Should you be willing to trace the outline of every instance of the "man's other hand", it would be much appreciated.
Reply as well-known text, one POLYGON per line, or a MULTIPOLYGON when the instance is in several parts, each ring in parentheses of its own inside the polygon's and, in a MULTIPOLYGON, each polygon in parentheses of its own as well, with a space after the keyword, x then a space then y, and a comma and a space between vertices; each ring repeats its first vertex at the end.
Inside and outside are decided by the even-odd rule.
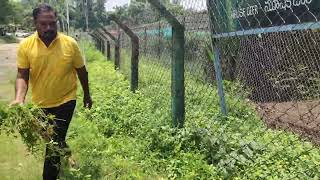
POLYGON ((88 96, 84 96, 83 102, 84 106, 84 108, 92 109, 91 108, 93 103, 90 95, 88 96))

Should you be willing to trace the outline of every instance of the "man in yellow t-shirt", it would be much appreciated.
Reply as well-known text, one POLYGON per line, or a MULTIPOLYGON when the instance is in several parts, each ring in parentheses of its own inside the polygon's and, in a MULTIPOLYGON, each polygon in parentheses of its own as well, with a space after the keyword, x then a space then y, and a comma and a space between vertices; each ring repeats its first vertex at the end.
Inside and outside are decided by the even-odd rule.
POLYGON ((89 92, 88 77, 87 71, 77 43, 74 39, 70 37, 57 32, 57 14, 53 8, 46 4, 42 4, 33 10, 33 17, 37 32, 32 35, 21 42, 17 55, 17 62, 18 70, 16 82, 16 93, 15 100, 10 104, 23 104, 28 90, 29 82, 32 90, 32 102, 44 110, 45 114, 51 114, 55 116, 54 127, 55 132, 52 138, 58 144, 58 148, 46 148, 46 153, 44 165, 43 178, 46 180, 57 179, 59 172, 61 162, 60 161, 59 151, 67 147, 65 140, 69 124, 72 118, 76 103, 77 77, 79 78, 84 94, 83 102, 85 107, 91 108, 92 104, 91 96, 89 92))

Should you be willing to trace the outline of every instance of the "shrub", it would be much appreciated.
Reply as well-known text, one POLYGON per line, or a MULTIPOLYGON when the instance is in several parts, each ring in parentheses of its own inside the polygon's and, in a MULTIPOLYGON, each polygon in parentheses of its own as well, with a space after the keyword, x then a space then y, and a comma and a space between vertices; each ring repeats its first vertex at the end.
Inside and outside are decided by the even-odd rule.
MULTIPOLYGON (((171 127, 170 92, 170 69, 142 60, 140 66, 140 89, 135 93, 130 92, 128 83, 122 75, 114 70, 112 63, 101 58, 89 64, 90 81, 95 105, 91 110, 78 109, 76 118, 72 123, 69 134, 69 140, 80 164, 78 176, 84 178, 89 176, 95 179, 103 178, 108 179, 221 179, 257 179, 261 178, 286 179, 296 178, 301 179, 318 178, 320 173, 318 168, 320 160, 320 150, 311 144, 300 139, 297 135, 287 132, 267 129, 253 108, 241 97, 236 96, 239 87, 233 83, 227 83, 227 92, 231 98, 227 99, 234 107, 230 110, 229 117, 223 118, 219 114, 217 97, 212 97, 211 91, 213 87, 196 81, 191 78, 187 78, 186 98, 187 110, 185 128, 177 129, 171 127), (151 71, 157 69, 157 73, 151 71)), ((129 57, 124 54, 121 59, 129 61, 129 57)))

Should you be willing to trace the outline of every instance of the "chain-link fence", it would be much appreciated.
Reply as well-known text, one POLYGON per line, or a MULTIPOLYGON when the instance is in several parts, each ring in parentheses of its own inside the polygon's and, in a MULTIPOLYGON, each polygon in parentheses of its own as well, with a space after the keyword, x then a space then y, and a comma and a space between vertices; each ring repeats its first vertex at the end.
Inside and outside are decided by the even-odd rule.
POLYGON ((231 65, 226 67, 226 72, 231 71, 223 77, 229 78, 233 81, 239 81, 247 89, 248 97, 256 106, 261 116, 266 123, 273 127, 280 127, 292 130, 310 138, 319 143, 320 128, 319 123, 320 104, 319 97, 320 80, 319 68, 320 64, 319 57, 319 33, 317 29, 319 25, 318 19, 320 6, 319 2, 310 0, 310 1, 240 1, 236 2, 220 1, 209 1, 210 7, 209 9, 212 14, 213 29, 213 33, 216 40, 216 46, 221 47, 221 54, 222 62, 231 65))
MULTIPOLYGON (((185 126, 198 126, 201 130, 218 126, 217 132, 210 132, 215 139, 208 140, 216 149, 210 149, 211 154, 207 156, 209 164, 218 164, 223 171, 230 173, 236 169, 235 174, 242 168, 247 170, 240 176, 244 178, 299 179, 320 178, 319 162, 312 161, 319 157, 319 150, 317 146, 320 142, 320 35, 318 18, 320 17, 320 1, 310 0, 183 0, 164 5, 171 12, 184 27, 185 33, 184 56, 185 126), (220 110, 224 110, 227 116, 221 115, 220 110)), ((154 101, 167 105, 159 107, 157 113, 171 112, 173 71, 175 39, 173 37, 174 28, 167 21, 162 11, 158 11, 149 4, 145 4, 140 12, 135 16, 124 21, 140 39, 139 90, 145 94, 154 95, 154 101)), ((130 62, 131 42, 129 38, 123 31, 119 31, 121 51, 120 62, 120 69, 130 80, 130 62)), ((118 32, 115 26, 108 31, 118 32)))

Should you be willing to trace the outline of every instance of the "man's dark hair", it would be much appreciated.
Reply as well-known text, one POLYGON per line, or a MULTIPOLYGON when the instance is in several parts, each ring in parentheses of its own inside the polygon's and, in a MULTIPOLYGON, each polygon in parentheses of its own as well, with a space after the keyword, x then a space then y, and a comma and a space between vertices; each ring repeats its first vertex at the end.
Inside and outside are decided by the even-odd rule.
POLYGON ((57 12, 49 5, 45 3, 38 5, 38 7, 36 7, 33 11, 33 19, 36 20, 39 14, 43 12, 50 12, 50 11, 54 12, 54 13, 57 18, 57 12))

